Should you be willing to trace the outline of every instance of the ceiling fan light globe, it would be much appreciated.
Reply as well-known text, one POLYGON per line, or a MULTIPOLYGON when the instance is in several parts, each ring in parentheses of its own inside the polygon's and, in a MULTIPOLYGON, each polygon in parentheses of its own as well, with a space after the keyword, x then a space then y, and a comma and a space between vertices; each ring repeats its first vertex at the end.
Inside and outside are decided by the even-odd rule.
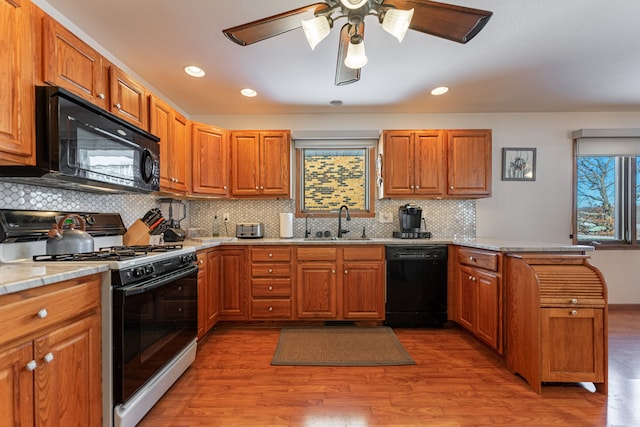
POLYGON ((358 43, 349 42, 347 51, 347 55, 344 61, 345 66, 352 69, 359 69, 363 67, 367 64, 368 60, 365 52, 364 43, 362 40, 358 43))
POLYGON ((414 13, 414 9, 406 10, 390 9, 385 12, 382 24, 383 29, 395 37, 400 41, 401 43, 408 30, 414 13))
POLYGON ((327 37, 330 32, 331 27, 329 22, 327 18, 323 16, 319 16, 308 20, 303 20, 301 21, 305 36, 312 50, 325 38, 327 37))
POLYGON ((344 6, 349 9, 354 9, 352 10, 358 9, 368 2, 368 0, 340 0, 343 6, 344 6))

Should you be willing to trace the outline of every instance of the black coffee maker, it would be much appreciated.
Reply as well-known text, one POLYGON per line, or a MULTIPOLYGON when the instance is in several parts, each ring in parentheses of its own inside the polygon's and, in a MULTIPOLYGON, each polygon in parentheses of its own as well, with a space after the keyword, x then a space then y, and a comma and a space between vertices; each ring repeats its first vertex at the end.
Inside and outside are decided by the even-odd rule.
POLYGON ((410 204, 407 204, 400 207, 398 213, 400 229, 399 231, 393 231, 393 237, 396 238, 408 239, 425 238, 431 238, 431 232, 422 231, 421 227, 422 225, 422 209, 418 206, 410 204))

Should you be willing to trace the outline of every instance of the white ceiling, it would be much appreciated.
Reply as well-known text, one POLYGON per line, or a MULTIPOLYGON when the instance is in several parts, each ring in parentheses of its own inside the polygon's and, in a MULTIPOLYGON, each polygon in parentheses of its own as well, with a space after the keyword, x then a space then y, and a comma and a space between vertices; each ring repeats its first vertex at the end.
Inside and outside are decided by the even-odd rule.
POLYGON ((49 4, 189 115, 320 113, 419 113, 640 111, 640 0, 454 0, 447 3, 493 11, 494 15, 483 30, 472 40, 464 45, 410 30, 402 44, 382 30, 375 17, 367 17, 365 34, 368 63, 362 70, 361 81, 341 87, 333 86, 339 31, 345 20, 338 20, 330 35, 312 51, 300 29, 244 47, 227 40, 220 31, 226 28, 307 5, 315 0, 120 0, 98 1, 76 0, 46 0, 49 4), (185 76, 183 66, 196 64, 206 71, 206 77, 197 79, 185 76), (259 92, 259 97, 250 99, 240 96, 239 89, 250 86, 259 92), (429 94, 431 89, 442 84, 452 88, 446 95, 435 97, 429 94), (328 105, 331 100, 341 100, 344 105, 337 107, 328 105))

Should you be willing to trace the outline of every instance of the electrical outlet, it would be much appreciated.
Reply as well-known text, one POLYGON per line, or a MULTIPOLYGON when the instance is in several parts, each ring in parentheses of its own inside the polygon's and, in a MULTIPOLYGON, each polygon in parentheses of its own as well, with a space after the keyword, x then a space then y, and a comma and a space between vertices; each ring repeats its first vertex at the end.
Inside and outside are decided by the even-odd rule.
POLYGON ((230 213, 224 213, 222 214, 223 220, 224 222, 228 222, 230 221, 229 214, 230 213))
POLYGON ((380 215, 379 221, 382 223, 392 223, 393 221, 393 216, 392 212, 381 212, 380 215))

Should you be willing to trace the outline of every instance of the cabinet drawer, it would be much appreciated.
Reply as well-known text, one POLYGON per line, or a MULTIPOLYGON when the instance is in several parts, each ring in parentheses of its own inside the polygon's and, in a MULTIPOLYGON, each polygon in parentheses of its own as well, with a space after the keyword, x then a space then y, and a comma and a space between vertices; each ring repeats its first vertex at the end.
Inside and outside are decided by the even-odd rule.
POLYGON ((253 279, 251 283, 251 293, 253 297, 261 298, 288 297, 291 295, 291 283, 290 279, 279 279, 275 280, 271 279, 253 279))
POLYGON ((278 264, 274 263, 267 263, 257 264, 255 263, 251 265, 252 277, 289 277, 291 274, 291 265, 287 263, 282 263, 278 264))
POLYGON ((283 248, 279 247, 275 248, 273 247, 257 248, 253 247, 251 252, 252 262, 260 261, 291 261, 291 248, 283 248))
POLYGON ((308 247, 301 247, 297 248, 297 259, 300 260, 316 261, 325 260, 337 260, 337 247, 316 247, 310 246, 308 247))
POLYGON ((462 248, 457 248, 458 262, 461 264, 477 267, 493 271, 498 271, 498 266, 499 254, 491 252, 470 249, 462 248))
POLYGON ((384 260, 384 246, 368 246, 358 245, 355 247, 345 247, 343 250, 343 260, 384 260))
POLYGON ((251 306, 252 318, 257 319, 275 319, 273 318, 287 319, 291 319, 291 303, 290 299, 265 299, 263 300, 252 300, 251 306))
POLYGON ((0 328, 0 343, 2 343, 38 332, 56 324, 72 318, 82 313, 98 307, 100 303, 100 280, 98 276, 94 276, 93 280, 70 282, 69 287, 61 287, 57 285, 52 285, 29 291, 8 295, 0 299, 0 319, 2 319, 2 328, 0 328), (16 302, 23 295, 25 299, 16 302), (48 292, 53 286, 54 290, 48 292), (13 301, 6 304, 5 301, 13 301))

